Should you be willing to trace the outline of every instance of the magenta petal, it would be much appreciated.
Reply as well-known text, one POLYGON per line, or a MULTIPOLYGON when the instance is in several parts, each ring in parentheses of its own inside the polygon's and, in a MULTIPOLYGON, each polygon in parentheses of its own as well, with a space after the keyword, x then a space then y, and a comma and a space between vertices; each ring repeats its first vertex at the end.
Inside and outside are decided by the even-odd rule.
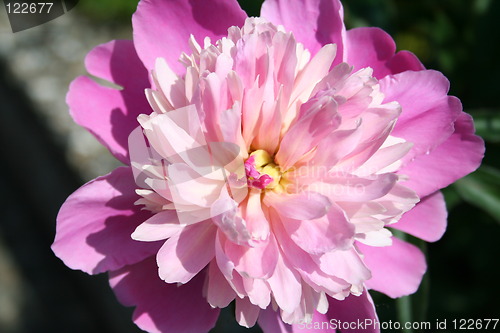
POLYGON ((134 41, 138 54, 148 69, 153 69, 156 58, 160 57, 165 58, 170 67, 179 74, 185 70, 178 60, 182 52, 191 53, 188 42, 191 34, 202 46, 204 37, 209 37, 214 41, 227 35, 227 29, 231 26, 243 26, 246 14, 239 6, 236 0, 215 0, 211 1, 201 0, 172 0, 168 1, 154 0, 145 0, 140 2, 132 20, 134 33, 134 41))
POLYGON ((403 217, 395 224, 389 226, 399 230, 400 230, 429 242, 434 242, 440 239, 446 230, 447 220, 447 212, 444 198, 441 192, 438 191, 424 198, 412 209, 403 215, 403 217))
POLYGON ((120 301, 126 306, 136 306, 133 316, 133 320, 140 328, 149 332, 201 333, 205 333, 214 327, 219 313, 219 309, 212 309, 202 294, 205 277, 204 273, 199 274, 188 283, 180 286, 163 282, 158 276, 155 261, 151 258, 134 265, 128 266, 110 273, 110 283, 120 301))
POLYGON ((401 169, 399 173, 409 176, 410 180, 402 184, 413 189, 421 196, 427 195, 447 186, 462 177, 477 169, 481 162, 484 155, 485 148, 483 140, 474 134, 474 127, 472 119, 467 113, 461 113, 454 125, 455 131, 453 135, 446 141, 435 149, 428 155, 423 155, 419 156, 413 161, 401 169), (423 173, 427 177, 420 177, 423 173))
POLYGON ((394 237, 392 239, 393 243, 391 246, 383 247, 371 247, 357 242, 358 247, 365 256, 364 261, 366 265, 372 272, 372 278, 365 283, 367 287, 383 293, 393 298, 404 296, 414 293, 418 288, 427 267, 424 254, 415 246, 394 237))
MULTIPOLYGON (((367 290, 365 290, 362 295, 358 296, 351 295, 341 301, 329 297, 329 309, 325 316, 329 322, 332 319, 337 319, 337 322, 342 323, 356 323, 360 322, 365 324, 363 327, 341 328, 342 333, 356 333, 360 332, 367 333, 377 333, 381 331, 373 325, 377 322, 378 324, 378 318, 373 301, 367 290)), ((296 331, 300 333, 304 331, 296 331)))
POLYGON ((144 113, 148 114, 152 112, 144 93, 144 89, 149 87, 148 73, 137 56, 132 41, 118 40, 98 46, 89 53, 86 58, 86 67, 90 74, 122 86, 122 90, 106 87, 99 84, 87 77, 78 77, 71 84, 66 100, 70 108, 70 112, 75 122, 85 128, 95 136, 102 144, 108 148, 115 157, 125 164, 129 164, 128 151, 128 137, 132 130, 139 125, 136 119, 139 114, 144 113))
MULTIPOLYGON (((291 333, 294 331, 290 325, 286 324, 282 321, 279 313, 273 310, 270 305, 266 310, 261 311, 258 319, 258 323, 264 333, 291 333)), ((321 333, 320 331, 317 332, 321 333)))
POLYGON ((131 235, 137 226, 150 217, 150 213, 141 210, 133 203, 139 198, 135 193, 135 185, 131 169, 127 167, 120 167, 107 175, 96 179, 84 185, 70 196, 62 206, 57 217, 56 237, 52 248, 55 253, 69 268, 82 270, 90 274, 95 274, 110 270, 115 270, 127 265, 136 263, 156 253, 162 243, 155 242, 139 242, 131 239, 131 235))
POLYGON ((426 154, 443 142, 454 132, 453 124, 463 109, 458 99, 447 95, 449 88, 449 82, 440 72, 429 70, 416 72, 410 71, 386 77, 380 81, 381 90, 385 95, 384 102, 397 101, 402 107, 402 112, 391 135, 402 138, 413 143, 413 147, 403 160, 408 161, 419 155, 426 154))
POLYGON ((373 74, 376 78, 380 79, 390 74, 396 74, 408 70, 418 71, 425 69, 416 56, 407 51, 399 52, 395 56, 396 46, 391 36, 379 28, 370 27, 354 28, 347 32, 346 45, 347 63, 354 66, 354 70, 359 70, 370 66, 373 70, 373 74))
POLYGON ((343 21, 343 9, 340 1, 336 0, 265 0, 262 6, 261 16, 269 20, 276 25, 281 24, 295 35, 297 41, 301 42, 313 55, 317 53, 322 46, 331 43, 337 44, 337 56, 333 64, 335 65, 341 63, 344 59, 344 42, 346 30, 343 21))

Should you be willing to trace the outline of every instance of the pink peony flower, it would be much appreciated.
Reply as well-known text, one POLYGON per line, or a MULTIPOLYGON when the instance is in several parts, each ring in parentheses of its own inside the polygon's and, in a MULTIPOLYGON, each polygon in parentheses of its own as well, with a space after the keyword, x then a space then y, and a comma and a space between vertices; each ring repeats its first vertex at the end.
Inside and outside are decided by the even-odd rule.
MULTIPOLYGON (((426 69, 411 52, 396 52, 393 40, 378 28, 344 29, 342 6, 338 0, 265 0, 261 18, 247 18, 235 0, 172 1, 142 0, 133 18, 134 41, 119 40, 98 46, 85 59, 89 73, 124 87, 120 90, 102 86, 87 77, 79 77, 71 84, 67 99, 74 120, 92 132, 119 160, 128 165, 87 183, 70 196, 59 211, 54 251, 69 267, 93 274, 109 271, 111 286, 123 304, 136 307, 133 320, 140 328, 152 332, 207 332, 215 325, 220 309, 235 301, 236 320, 247 328, 258 322, 265 332, 305 332, 315 323, 377 319, 368 288, 395 298, 415 292, 426 269, 425 258, 417 247, 391 236, 390 227, 429 241, 437 241, 445 231, 447 213, 440 189, 478 168, 484 152, 484 142, 475 135, 471 117, 462 111, 459 99, 447 95, 449 83, 441 73, 426 69)), ((367 327, 366 331, 377 332, 377 327, 367 327)))

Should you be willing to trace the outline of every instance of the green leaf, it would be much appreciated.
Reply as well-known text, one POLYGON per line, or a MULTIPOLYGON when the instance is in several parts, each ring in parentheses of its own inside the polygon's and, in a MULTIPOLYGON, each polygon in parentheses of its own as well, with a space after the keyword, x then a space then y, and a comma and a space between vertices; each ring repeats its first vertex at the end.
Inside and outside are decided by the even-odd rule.
POLYGON ((500 170, 492 167, 483 165, 483 166, 473 173, 457 181, 454 185, 457 191, 464 200, 482 209, 490 214, 500 223, 500 170))
POLYGON ((494 142, 500 142, 500 110, 490 109, 481 109, 479 110, 469 110, 473 116, 476 129, 476 133, 482 137, 487 141, 494 142))

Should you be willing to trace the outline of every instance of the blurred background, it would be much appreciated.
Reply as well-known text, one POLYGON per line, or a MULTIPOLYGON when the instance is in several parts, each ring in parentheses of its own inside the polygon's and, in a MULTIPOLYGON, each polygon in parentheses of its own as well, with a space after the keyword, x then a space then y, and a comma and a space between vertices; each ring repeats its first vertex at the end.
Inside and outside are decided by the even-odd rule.
MULTIPOLYGON (((76 76, 85 74, 83 58, 95 46, 113 39, 131 38, 130 18, 138 3, 133 0, 80 0, 77 6, 67 14, 40 26, 12 34, 4 7, 0 8, 0 202, 2 215, 0 225, 0 333, 85 332, 140 332, 130 321, 132 310, 119 305, 109 288, 105 275, 90 277, 84 273, 70 270, 51 253, 50 246, 54 238, 56 213, 67 196, 86 181, 110 171, 119 164, 92 136, 74 124, 68 114, 65 99, 68 85, 76 76)), ((497 26, 500 15, 500 0, 343 0, 347 27, 378 26, 393 36, 399 49, 409 50, 418 55, 426 67, 443 72, 451 81, 451 94, 461 98, 465 110, 475 118, 477 132, 485 139, 487 149, 483 165, 478 171, 444 190, 449 211, 449 227, 443 238, 436 243, 426 245, 410 238, 428 254, 429 270, 419 291, 412 297, 395 300, 373 293, 381 320, 437 320, 500 318, 498 271, 500 248, 500 142, 500 86, 497 82, 500 75, 500 30, 497 26)), ((214 332, 248 332, 234 326, 231 311, 225 311, 214 332)), ((262 0, 241 0, 240 4, 250 15, 258 17, 262 0)), ((256 326, 250 332, 261 332, 256 326)))

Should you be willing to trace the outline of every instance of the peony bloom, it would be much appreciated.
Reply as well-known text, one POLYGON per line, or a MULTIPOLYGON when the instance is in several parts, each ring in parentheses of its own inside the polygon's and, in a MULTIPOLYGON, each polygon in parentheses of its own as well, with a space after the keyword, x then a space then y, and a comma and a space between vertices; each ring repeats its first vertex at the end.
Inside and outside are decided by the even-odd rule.
MULTIPOLYGON (((459 99, 447 95, 449 83, 441 73, 425 69, 414 55, 405 51, 395 53, 394 41, 377 27, 345 30, 341 3, 336 0, 265 0, 261 18, 247 18, 235 0, 174 1, 142 0, 133 18, 134 41, 119 40, 98 46, 85 59, 89 73, 124 87, 120 90, 102 86, 85 76, 73 81, 67 99, 74 120, 92 132, 125 165, 86 184, 69 197, 59 212, 53 250, 69 267, 93 274, 109 271, 111 286, 123 304, 136 307, 133 320, 140 328, 152 332, 208 332, 215 324, 220 310, 234 301, 236 321, 247 328, 258 322, 265 332, 308 332, 308 326, 336 319, 345 322, 378 318, 367 290, 371 288, 395 298, 415 292, 426 269, 425 258, 418 248, 392 236, 391 227, 431 242, 439 239, 445 231, 447 213, 440 189, 477 168, 485 151, 482 140, 475 135, 471 117, 462 111, 459 99)), ((366 331, 378 332, 376 327, 366 327, 366 331)))

